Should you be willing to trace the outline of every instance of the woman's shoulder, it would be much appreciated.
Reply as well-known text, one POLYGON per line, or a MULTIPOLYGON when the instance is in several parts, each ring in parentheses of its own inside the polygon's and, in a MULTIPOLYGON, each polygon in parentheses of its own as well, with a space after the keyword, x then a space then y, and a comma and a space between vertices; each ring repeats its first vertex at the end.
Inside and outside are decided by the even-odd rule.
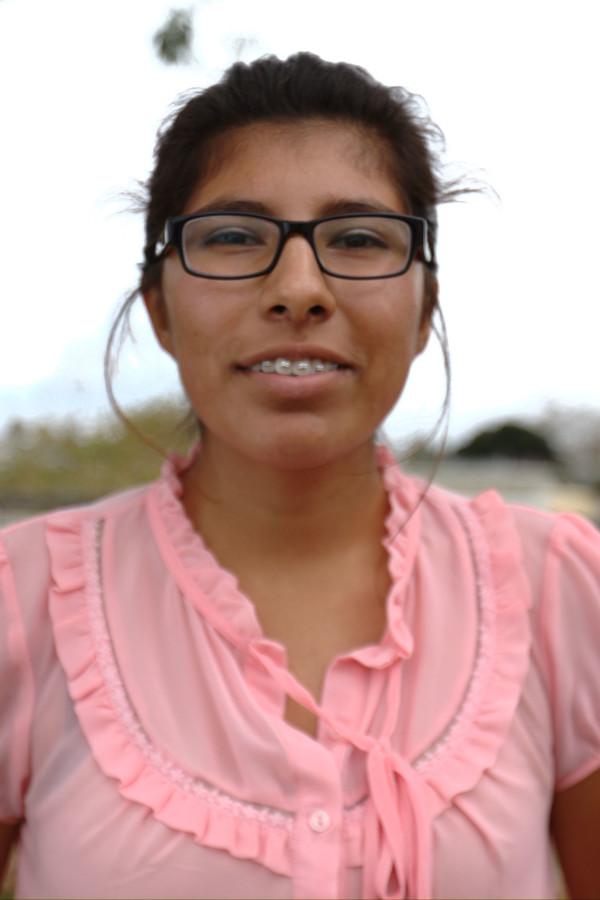
MULTIPOLYGON (((394 512, 395 547, 413 546, 413 559, 418 558, 420 565, 431 570, 432 583, 445 584, 471 578, 473 574, 496 585, 505 584, 507 595, 518 590, 521 595, 529 594, 534 604, 554 587, 559 574, 563 585, 576 569, 587 568, 593 581, 600 579, 600 530, 581 516, 570 513, 558 513, 506 500, 495 490, 486 490, 474 496, 467 496, 406 473, 395 463, 383 469, 394 512)), ((391 462, 389 454, 383 461, 391 462)))
POLYGON ((100 498, 74 505, 60 506, 28 516, 18 518, 0 528, 0 540, 24 540, 39 531, 43 531, 54 522, 69 519, 82 522, 92 519, 115 515, 140 503, 151 488, 152 484, 135 486, 100 498))
MULTIPOLYGON (((35 581, 44 585, 49 578, 50 562, 50 543, 56 546, 80 533, 85 523, 117 518, 137 513, 143 506, 151 486, 141 486, 107 496, 97 500, 79 505, 59 508, 21 519, 5 526, 0 531, 0 565, 11 569, 11 578, 20 581, 24 579, 31 587, 35 581)), ((135 528, 126 531, 132 539, 135 534, 135 528)))
MULTIPOLYGON (((451 609, 451 616, 469 594, 477 599, 479 633, 482 641, 494 636, 488 645, 487 659, 494 674, 482 705, 485 715, 475 717, 485 726, 474 734, 489 734, 490 711, 496 702, 503 706, 508 695, 506 685, 517 685, 524 693, 522 714, 529 720, 531 697, 546 698, 552 731, 556 790, 568 787, 598 769, 600 761, 600 531, 590 522, 575 513, 556 513, 504 500, 496 491, 487 491, 470 499, 438 487, 431 487, 422 500, 420 532, 421 564, 420 582, 432 593, 441 595, 440 607, 451 609)), ((466 619, 458 615, 462 629, 466 619)))
MULTIPOLYGON (((140 530, 144 500, 149 488, 138 488, 79 506, 56 510, 19 521, 5 527, 0 532, 0 719, 4 726, 0 734, 0 820, 15 821, 23 817, 25 790, 31 776, 32 725, 43 700, 48 710, 53 703, 61 704, 62 678, 56 678, 58 655, 76 643, 73 636, 87 628, 87 613, 83 599, 89 596, 90 570, 86 548, 93 547, 85 533, 96 523, 112 521, 119 529, 119 538, 122 544, 140 530), (55 618, 52 612, 53 596, 60 598, 70 588, 80 601, 81 616, 75 618, 76 604, 66 605, 65 614, 73 618, 71 632, 65 627, 55 628, 55 618), (45 692, 48 685, 55 686, 49 693, 45 692), (10 691, 1 689, 10 684, 10 691)), ((53 741, 56 730, 47 723, 62 721, 62 714, 44 718, 53 741)))
POLYGON ((87 504, 58 509, 18 521, 0 530, 0 630, 7 636, 8 646, 0 645, 0 675, 7 659, 12 659, 16 667, 28 667, 35 671, 39 659, 52 640, 49 624, 52 593, 78 585, 81 589, 90 582, 90 548, 94 548, 96 527, 110 525, 117 530, 120 544, 125 553, 136 542, 136 535, 142 535, 145 516, 145 499, 152 486, 144 486, 118 493, 87 504))
POLYGON ((520 596, 524 605, 542 617, 551 609, 567 603, 571 609, 594 610, 600 627, 600 531, 593 523, 574 513, 557 513, 505 500, 495 490, 488 490, 473 497, 467 497, 432 484, 424 493, 419 511, 419 554, 423 565, 430 568, 436 582, 454 582, 463 575, 463 579, 473 576, 486 583, 509 604, 520 596))
POLYGON ((591 522, 576 513, 553 511, 506 500, 495 490, 491 489, 470 497, 433 484, 425 493, 423 503, 423 514, 429 526, 436 524, 444 527, 447 531, 464 530, 465 523, 469 523, 480 532, 488 544, 497 545, 506 543, 509 538, 516 542, 523 562, 544 566, 549 558, 560 558, 564 560, 582 555, 595 563, 600 573, 600 529, 591 522))

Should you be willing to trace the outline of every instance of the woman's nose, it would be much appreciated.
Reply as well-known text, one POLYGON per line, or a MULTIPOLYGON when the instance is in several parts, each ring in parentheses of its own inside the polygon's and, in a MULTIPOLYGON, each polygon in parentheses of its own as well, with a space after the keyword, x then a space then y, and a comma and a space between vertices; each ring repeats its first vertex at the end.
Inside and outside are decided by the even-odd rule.
POLYGON ((307 239, 301 235, 292 235, 287 241, 273 271, 265 277, 261 298, 261 312, 270 318, 287 319, 296 324, 302 324, 308 321, 327 320, 336 309, 336 299, 328 284, 329 278, 320 270, 313 250, 307 239))

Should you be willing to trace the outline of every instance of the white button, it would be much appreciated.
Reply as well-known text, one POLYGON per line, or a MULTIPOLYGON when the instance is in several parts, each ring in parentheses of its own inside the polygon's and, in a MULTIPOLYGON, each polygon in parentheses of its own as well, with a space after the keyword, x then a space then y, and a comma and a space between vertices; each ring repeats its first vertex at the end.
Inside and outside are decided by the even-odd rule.
POLYGON ((316 810, 309 816, 309 825, 312 830, 319 833, 325 832, 329 827, 331 822, 330 817, 325 810, 316 810))

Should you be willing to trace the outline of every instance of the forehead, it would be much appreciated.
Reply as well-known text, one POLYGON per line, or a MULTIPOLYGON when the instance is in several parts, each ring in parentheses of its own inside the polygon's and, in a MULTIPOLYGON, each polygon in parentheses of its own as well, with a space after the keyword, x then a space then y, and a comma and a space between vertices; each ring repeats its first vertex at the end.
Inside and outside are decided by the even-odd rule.
POLYGON ((394 171, 392 151, 387 142, 373 130, 353 122, 324 119, 308 119, 291 122, 254 123, 231 129, 216 137, 204 162, 191 202, 201 194, 229 186, 238 185, 245 188, 273 186, 290 179, 290 175, 317 183, 330 182, 333 190, 335 183, 349 185, 354 182, 363 189, 369 185, 383 189, 388 196, 394 195, 396 205, 405 205, 403 194, 394 171))

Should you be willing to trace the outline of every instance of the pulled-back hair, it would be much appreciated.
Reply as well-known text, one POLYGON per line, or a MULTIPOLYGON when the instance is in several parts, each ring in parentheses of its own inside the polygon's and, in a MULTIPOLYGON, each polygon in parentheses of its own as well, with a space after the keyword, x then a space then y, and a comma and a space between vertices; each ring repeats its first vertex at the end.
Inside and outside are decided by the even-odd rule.
POLYGON ((144 188, 145 195, 141 204, 145 217, 145 245, 139 285, 124 301, 112 326, 106 350, 106 380, 109 397, 116 412, 125 419, 115 398, 111 378, 113 345, 127 324, 130 309, 137 295, 161 283, 162 256, 156 252, 168 217, 181 214, 194 191, 216 163, 215 152, 218 139, 231 130, 255 123, 282 123, 316 119, 334 120, 355 125, 382 140, 396 186, 407 205, 407 213, 427 219, 430 261, 425 264, 425 314, 431 318, 437 310, 439 324, 433 328, 441 343, 447 376, 447 388, 441 420, 448 406, 449 392, 449 361, 444 322, 438 302, 436 242, 437 236, 437 205, 463 192, 455 182, 445 183, 441 175, 440 153, 443 148, 443 134, 424 112, 420 98, 401 87, 385 87, 361 67, 343 62, 331 63, 309 52, 299 52, 284 60, 268 55, 249 63, 237 62, 226 71, 220 81, 206 89, 185 95, 159 130, 154 157, 154 168, 144 188))
POLYGON ((353 123, 375 133, 385 142, 398 188, 408 204, 408 213, 427 219, 429 225, 430 249, 435 270, 436 206, 444 198, 434 148, 442 140, 440 131, 421 113, 417 99, 402 87, 387 88, 376 81, 363 69, 355 65, 328 62, 304 51, 283 61, 270 55, 248 64, 239 61, 228 69, 220 82, 186 99, 162 127, 156 147, 154 170, 147 184, 146 234, 144 288, 151 282, 156 243, 160 239, 167 217, 180 214, 210 164, 215 139, 228 130, 259 122, 287 122, 319 118, 353 123))

